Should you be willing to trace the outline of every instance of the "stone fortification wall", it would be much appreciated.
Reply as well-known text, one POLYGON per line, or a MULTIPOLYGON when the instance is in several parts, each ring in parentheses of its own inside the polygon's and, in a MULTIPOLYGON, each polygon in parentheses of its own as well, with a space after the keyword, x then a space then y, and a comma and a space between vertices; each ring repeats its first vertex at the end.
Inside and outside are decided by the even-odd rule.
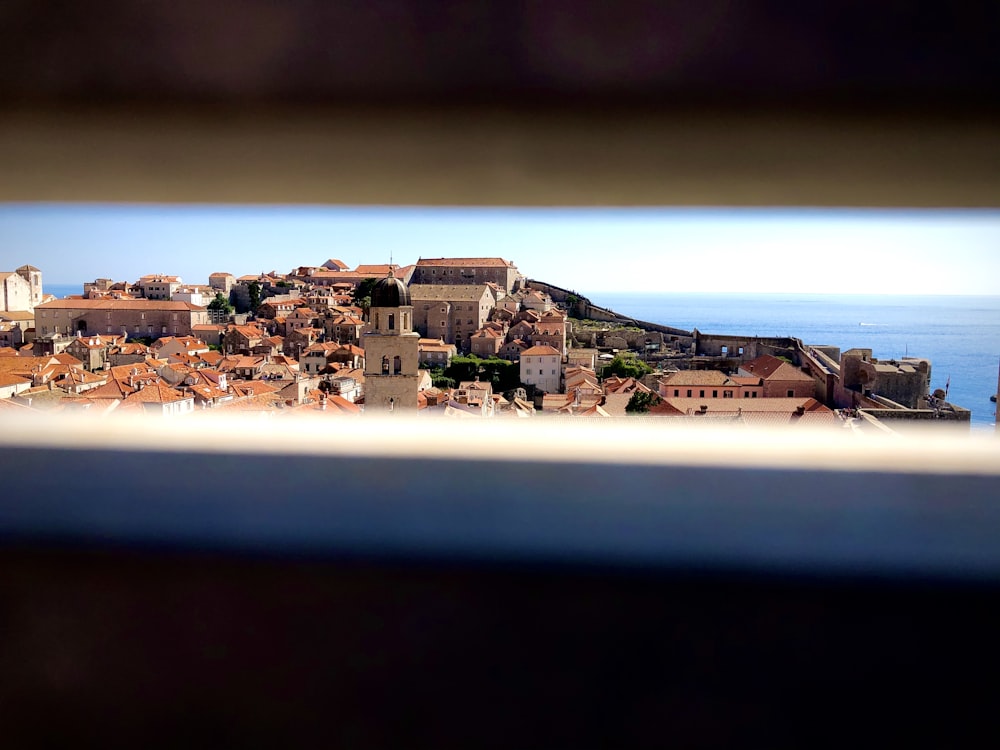
POLYGON ((813 378, 817 385, 816 398, 828 406, 833 406, 835 402, 835 393, 840 371, 839 364, 830 358, 826 350, 807 347, 801 347, 798 361, 805 372, 813 378))
POLYGON ((717 334, 705 334, 695 329, 694 334, 697 355, 735 358, 741 361, 748 361, 764 354, 789 358, 794 364, 799 364, 801 345, 798 340, 790 337, 772 337, 740 336, 717 334))
POLYGON ((593 348, 633 349, 640 352, 645 351, 653 355, 666 351, 691 352, 695 341, 691 336, 668 335, 663 332, 637 328, 633 326, 628 328, 618 327, 611 327, 606 330, 575 327, 571 336, 574 346, 593 348))
POLYGON ((884 422, 893 421, 917 421, 921 422, 939 420, 964 423, 971 423, 971 411, 959 407, 947 409, 886 409, 866 408, 861 411, 884 422))
POLYGON ((556 302, 565 306, 567 298, 571 295, 577 297, 577 302, 569 312, 573 317, 598 321, 638 327, 648 331, 660 332, 669 336, 690 337, 692 333, 679 328, 638 320, 621 315, 611 310, 595 305, 588 299, 577 293, 549 283, 531 279, 526 283, 530 288, 545 292, 556 302))

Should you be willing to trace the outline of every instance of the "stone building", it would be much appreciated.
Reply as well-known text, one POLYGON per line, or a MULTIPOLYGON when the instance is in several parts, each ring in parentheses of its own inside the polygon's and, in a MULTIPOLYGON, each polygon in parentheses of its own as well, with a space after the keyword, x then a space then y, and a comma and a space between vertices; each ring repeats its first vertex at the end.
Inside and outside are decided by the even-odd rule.
POLYGON ((911 409, 922 408, 928 395, 931 375, 931 362, 925 359, 904 357, 900 360, 880 360, 873 357, 871 349, 856 348, 844 352, 841 357, 841 385, 844 390, 858 392, 865 396, 876 395, 911 409))
POLYGON ((418 350, 420 335, 413 330, 414 309, 408 288, 399 280, 389 275, 379 281, 373 288, 370 312, 370 330, 363 335, 363 347, 365 351, 365 412, 391 412, 398 409, 413 410, 418 409, 419 371, 418 350))
POLYGON ((559 393, 561 389, 561 353, 552 347, 545 345, 538 345, 524 350, 521 354, 519 362, 520 366, 520 381, 526 385, 533 385, 539 390, 548 393, 559 393))
POLYGON ((39 336, 56 333, 66 335, 124 334, 131 338, 140 337, 158 338, 162 336, 190 336, 195 325, 202 325, 208 322, 206 309, 186 302, 172 301, 121 299, 63 299, 50 301, 38 306, 36 313, 36 328, 39 336))
POLYGON ((414 329, 427 338, 441 338, 447 343, 454 343, 462 352, 470 349, 470 337, 483 327, 495 306, 495 299, 485 284, 472 285, 414 284, 409 289, 414 311, 414 329))
POLYGON ((160 300, 171 300, 174 292, 180 287, 182 280, 177 276, 157 274, 150 274, 142 277, 138 280, 137 285, 141 290, 142 296, 147 299, 160 300))
POLYGON ((209 275, 209 283, 210 287, 228 298, 231 291, 236 282, 236 277, 229 273, 225 272, 216 272, 209 275))
POLYGON ((817 382, 800 368, 774 356, 764 354, 742 364, 737 371, 739 375, 747 377, 760 377, 763 381, 763 396, 769 398, 808 398, 817 396, 817 382))
POLYGON ((452 358, 457 355, 457 350, 454 344, 446 344, 442 339, 420 339, 418 351, 420 364, 429 368, 447 368, 451 363, 452 358))
POLYGON ((492 283, 502 288, 504 292, 509 293, 519 288, 523 283, 524 278, 513 263, 500 258, 436 258, 418 260, 411 280, 412 284, 478 285, 492 283))
POLYGON ((108 336, 93 335, 88 337, 78 336, 66 346, 65 352, 80 360, 84 369, 92 372, 98 370, 103 369, 109 365, 109 355, 111 348, 125 344, 125 337, 112 335, 108 336))
POLYGON ((31 311, 42 302, 42 272, 33 266, 25 265, 12 272, 0 272, 0 311, 31 311))

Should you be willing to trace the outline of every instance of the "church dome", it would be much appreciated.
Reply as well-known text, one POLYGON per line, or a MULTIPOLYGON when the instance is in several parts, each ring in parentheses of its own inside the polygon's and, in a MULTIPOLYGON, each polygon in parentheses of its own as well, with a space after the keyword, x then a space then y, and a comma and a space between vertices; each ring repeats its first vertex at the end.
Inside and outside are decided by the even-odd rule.
POLYGON ((371 300, 371 307, 395 308, 412 305, 409 290, 403 282, 393 277, 386 277, 377 282, 373 287, 371 300))

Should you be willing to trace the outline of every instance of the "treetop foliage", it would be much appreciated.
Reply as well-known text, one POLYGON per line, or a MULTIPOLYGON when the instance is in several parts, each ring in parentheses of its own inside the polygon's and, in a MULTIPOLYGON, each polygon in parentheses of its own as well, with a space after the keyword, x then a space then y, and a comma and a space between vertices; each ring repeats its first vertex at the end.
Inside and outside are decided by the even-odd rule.
POLYGON ((601 373, 601 377, 606 378, 612 376, 616 376, 624 378, 631 377, 638 379, 645 375, 654 372, 651 367, 633 355, 629 354, 617 354, 607 366, 605 366, 601 373))

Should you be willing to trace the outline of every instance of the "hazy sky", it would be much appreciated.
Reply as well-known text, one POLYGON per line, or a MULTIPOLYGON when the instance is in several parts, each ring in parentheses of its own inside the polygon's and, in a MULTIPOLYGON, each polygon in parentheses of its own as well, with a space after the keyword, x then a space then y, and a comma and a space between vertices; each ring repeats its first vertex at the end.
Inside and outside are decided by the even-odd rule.
POLYGON ((500 256, 513 261, 524 274, 589 294, 602 291, 883 293, 944 294, 1000 294, 1000 211, 893 211, 826 209, 447 209, 356 207, 262 207, 0 204, 0 272, 28 263, 40 268, 47 283, 79 283, 99 277, 133 281, 146 273, 173 273, 189 283, 206 283, 210 272, 224 271, 239 275, 275 270, 284 273, 300 265, 319 265, 329 258, 340 258, 352 268, 360 263, 414 263, 419 257, 500 256))

